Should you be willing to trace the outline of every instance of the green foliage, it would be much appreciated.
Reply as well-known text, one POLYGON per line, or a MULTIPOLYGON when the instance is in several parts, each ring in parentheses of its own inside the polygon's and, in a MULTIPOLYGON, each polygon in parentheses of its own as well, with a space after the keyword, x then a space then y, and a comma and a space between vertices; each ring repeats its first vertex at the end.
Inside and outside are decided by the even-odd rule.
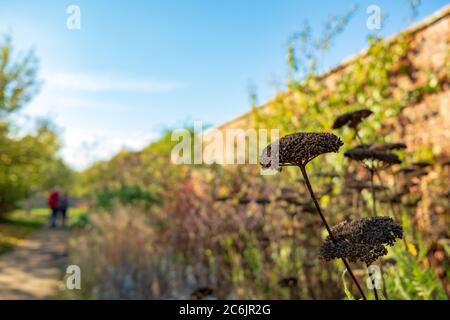
POLYGON ((142 205, 146 208, 148 208, 152 205, 156 204, 160 204, 161 201, 160 198, 151 193, 147 191, 143 191, 139 186, 135 185, 130 186, 126 185, 122 185, 119 189, 115 190, 111 190, 105 189, 95 195, 96 197, 96 207, 104 209, 112 209, 116 201, 121 204, 126 205, 134 204, 135 205, 142 205))
POLYGON ((12 112, 20 108, 31 99, 38 87, 38 81, 36 80, 37 64, 37 60, 32 51, 24 56, 14 59, 13 52, 10 40, 7 38, 0 42, 0 119, 7 114, 12 112))
POLYGON ((357 8, 355 5, 344 14, 339 16, 331 15, 328 18, 320 35, 314 37, 312 30, 308 22, 304 23, 301 30, 293 34, 290 39, 287 51, 287 63, 289 71, 289 86, 293 88, 300 85, 300 80, 318 72, 318 63, 329 50, 334 39, 343 31, 350 21, 357 8))
POLYGON ((355 300, 355 298, 354 296, 349 289, 345 279, 345 276, 347 272, 347 270, 344 270, 342 273, 341 279, 342 281, 345 294, 348 300, 355 300))
POLYGON ((35 193, 47 190, 56 185, 68 187, 71 183, 72 172, 57 155, 59 143, 56 131, 48 121, 38 121, 34 132, 23 133, 7 116, 20 108, 31 98, 37 87, 36 72, 36 61, 32 53, 21 59, 13 60, 10 41, 0 44, 0 216, 5 214, 17 207, 20 200, 24 199, 35 193))
POLYGON ((415 256, 410 252, 405 250, 404 246, 397 245, 391 249, 392 257, 397 263, 393 266, 386 267, 385 282, 387 290, 390 299, 423 300, 447 299, 445 292, 439 280, 436 276, 434 269, 427 266, 426 254, 427 248, 422 241, 419 241, 419 249, 415 256))
POLYGON ((4 130, 0 136, 0 149, 2 152, 0 156, 0 215, 17 207, 18 202, 36 192, 47 189, 51 184, 57 180, 61 183, 70 179, 70 171, 55 154, 58 148, 57 136, 51 129, 45 126, 40 126, 34 134, 27 134, 23 136, 12 135, 9 129, 11 126, 3 121, 3 126, 8 128, 8 130, 4 130))

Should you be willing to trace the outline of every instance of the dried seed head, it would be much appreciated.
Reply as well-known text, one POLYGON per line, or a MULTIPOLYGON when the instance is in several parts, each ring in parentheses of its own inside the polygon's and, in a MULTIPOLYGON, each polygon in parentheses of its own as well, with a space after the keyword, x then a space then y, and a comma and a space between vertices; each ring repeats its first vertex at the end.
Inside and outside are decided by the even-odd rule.
POLYGON ((444 167, 446 166, 450 166, 450 159, 445 159, 443 160, 442 160, 440 164, 442 164, 440 165, 444 167))
POLYGON ((446 189, 448 190, 444 190, 444 191, 439 193, 438 195, 439 197, 447 199, 450 198, 450 188, 446 189))
POLYGON ((428 175, 429 172, 425 170, 421 169, 417 169, 419 170, 415 170, 407 174, 411 178, 415 177, 416 178, 421 178, 427 175, 428 175))
POLYGON ((335 242, 328 236, 320 248, 320 257, 328 261, 337 258, 345 258, 353 262, 360 261, 364 262, 369 265, 378 259, 378 258, 387 254, 386 245, 391 246, 399 239, 403 238, 403 230, 401 226, 393 221, 391 217, 373 217, 369 218, 364 218, 348 222, 343 222, 331 228, 335 239, 335 242))
POLYGON ((398 192, 400 193, 397 193, 392 196, 388 197, 384 197, 379 200, 382 202, 387 203, 400 204, 402 201, 402 197, 406 194, 402 192, 398 192))
POLYGON ((298 283, 298 279, 294 277, 288 277, 280 280, 279 283, 280 287, 285 288, 292 288, 297 287, 298 283))
POLYGON ((337 129, 347 125, 351 128, 355 129, 362 120, 366 118, 372 114, 373 112, 367 109, 362 109, 352 112, 346 113, 336 118, 334 122, 332 127, 333 129, 337 129))
POLYGON ((432 166, 433 165, 429 162, 425 161, 418 161, 420 162, 416 162, 412 163, 412 166, 415 167, 420 168, 424 168, 432 166))
POLYGON ((386 258, 388 259, 384 259, 383 261, 385 265, 390 265, 394 266, 398 263, 397 262, 395 259, 391 258, 386 258))
MULTIPOLYGON (((345 185, 346 188, 352 189, 360 191, 366 189, 371 189, 371 187, 372 187, 370 183, 365 181, 361 181, 355 180, 356 181, 352 181, 346 184, 345 185)), ((377 191, 381 191, 385 189, 380 185, 374 185, 374 189, 377 191)))
POLYGON ((288 202, 286 203, 294 205, 298 206, 300 206, 303 204, 300 201, 298 196, 285 195, 278 197, 278 200, 288 202))
POLYGON ((265 197, 260 197, 262 198, 258 198, 254 201, 258 204, 263 205, 267 205, 271 203, 271 200, 270 199, 265 197))
POLYGON ((302 212, 307 213, 309 213, 316 214, 317 210, 315 206, 312 203, 308 202, 306 203, 304 203, 301 208, 302 212))
POLYGON ((340 138, 333 134, 329 133, 302 133, 304 132, 286 135, 268 146, 263 150, 260 161, 262 168, 269 168, 274 167, 272 160, 278 158, 278 162, 279 166, 288 165, 305 165, 314 158, 322 154, 332 152, 337 152, 343 144, 340 138), (274 154, 272 154, 272 150, 274 150, 274 154))
POLYGON ((397 155, 392 153, 381 151, 374 151, 369 148, 357 147, 347 151, 343 155, 353 160, 359 161, 363 161, 370 160, 380 162, 382 165, 387 166, 395 164, 400 164, 401 162, 397 155))
POLYGON ((386 143, 384 144, 375 144, 371 145, 369 149, 373 150, 374 151, 385 151, 383 152, 389 151, 406 149, 407 148, 406 144, 402 143, 386 143))
POLYGON ((412 173, 416 171, 416 169, 411 167, 405 167, 400 169, 395 173, 401 173, 407 175, 412 173))
POLYGON ((220 202, 224 202, 233 198, 230 196, 223 196, 221 197, 215 197, 214 196, 213 201, 220 202))
POLYGON ((373 144, 367 143, 363 143, 365 144, 360 144, 355 147, 355 149, 370 149, 373 144))
POLYGON ((271 242, 270 238, 266 236, 263 236, 259 237, 258 241, 261 246, 261 247, 266 248, 268 248, 270 246, 270 242, 271 242))

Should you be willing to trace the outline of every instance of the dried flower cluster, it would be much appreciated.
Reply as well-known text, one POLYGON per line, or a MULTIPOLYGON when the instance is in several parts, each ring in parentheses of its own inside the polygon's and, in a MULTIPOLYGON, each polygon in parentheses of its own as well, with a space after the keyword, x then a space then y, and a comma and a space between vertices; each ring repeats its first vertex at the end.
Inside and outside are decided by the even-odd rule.
POLYGON ((400 169, 395 173, 399 174, 403 174, 407 175, 412 173, 416 171, 416 169, 411 167, 404 167, 400 169))
POLYGON ((369 146, 369 149, 375 151, 381 151, 385 152, 389 151, 406 149, 407 148, 406 144, 402 143, 386 143, 382 144, 373 144, 369 146))
POLYGON ((349 150, 344 153, 344 157, 345 156, 353 160, 359 161, 363 161, 370 160, 380 162, 382 165, 387 166, 395 164, 399 164, 402 162, 396 154, 383 151, 376 151, 369 148, 365 148, 360 146, 349 150))
POLYGON ((425 161, 418 161, 420 162, 416 162, 412 163, 412 166, 418 168, 426 168, 431 166, 433 165, 429 162, 425 161))
POLYGON ((389 197, 386 197, 386 196, 380 199, 380 201, 385 203, 400 204, 402 201, 402 197, 406 194, 403 192, 398 192, 400 193, 395 193, 395 194, 389 197))
POLYGON ((292 288, 297 286, 298 284, 298 279, 294 277, 288 277, 280 280, 279 283, 280 287, 285 288, 292 288))
MULTIPOLYGON (((371 187, 372 187, 370 183, 365 181, 359 181, 355 180, 345 184, 345 187, 351 189, 360 191, 366 189, 371 189, 371 187)), ((375 190, 380 191, 384 190, 386 188, 380 185, 375 185, 374 188, 375 190)))
POLYGON ((387 254, 386 245, 392 246, 396 240, 403 238, 403 230, 401 226, 393 221, 391 217, 372 217, 370 218, 364 218, 349 222, 342 222, 331 229, 334 236, 335 241, 328 236, 320 248, 320 256, 327 261, 337 258, 345 258, 353 262, 360 261, 365 262, 368 266, 379 258, 387 254))
POLYGON ((364 119, 371 115, 373 112, 367 109, 363 109, 352 112, 346 113, 336 118, 334 122, 332 127, 333 129, 337 129, 347 125, 351 128, 356 129, 356 128, 360 122, 361 123, 363 119, 364 119))
POLYGON ((303 166, 316 157, 322 154, 332 152, 337 152, 343 144, 340 138, 333 134, 329 133, 302 133, 304 132, 286 135, 265 148, 262 153, 260 163, 263 168, 272 168, 272 157, 277 155, 276 154, 272 155, 272 149, 276 150, 275 144, 278 148, 278 160, 280 166, 287 165, 292 165, 303 166))
POLYGON ((399 169, 396 173, 399 174, 399 173, 402 174, 411 178, 415 177, 420 178, 424 176, 428 175, 429 172, 423 167, 415 166, 410 166, 399 169))

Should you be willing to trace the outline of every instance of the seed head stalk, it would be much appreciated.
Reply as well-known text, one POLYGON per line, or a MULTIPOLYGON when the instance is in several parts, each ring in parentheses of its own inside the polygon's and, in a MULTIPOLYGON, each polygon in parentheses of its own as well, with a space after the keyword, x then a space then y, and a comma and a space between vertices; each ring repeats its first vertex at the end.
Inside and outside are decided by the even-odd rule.
MULTIPOLYGON (((375 282, 372 276, 373 276, 373 273, 369 272, 369 276, 371 280, 372 285, 375 299, 378 300, 379 300, 379 299, 376 286, 375 283, 375 282)), ((369 271, 369 266, 367 263, 367 267, 369 271)))
MULTIPOLYGON (((390 196, 391 196, 388 192, 386 188, 384 188, 384 186, 383 181, 379 172, 375 170, 375 174, 380 182, 381 187, 383 188, 384 195, 388 200, 389 198, 389 205, 392 212, 393 216, 397 221, 401 221, 402 220, 401 215, 402 214, 398 213, 390 196)), ((405 235, 402 240, 405 250, 408 251, 407 249, 408 249, 405 235)), ((394 191, 395 189, 395 176, 394 178, 394 191)))
MULTIPOLYGON (((318 213, 324 225, 327 230, 330 237, 333 242, 336 242, 336 239, 333 234, 323 214, 319 204, 317 200, 311 185, 305 168, 305 165, 299 165, 300 169, 304 178, 307 188, 314 203, 318 213)), ((341 258, 345 266, 353 281, 356 285, 360 293, 364 300, 368 300, 367 299, 352 270, 345 258, 341 258)))
POLYGON ((370 181, 371 187, 372 205, 372 216, 377 216, 376 203, 376 196, 375 192, 374 179, 375 170, 376 169, 372 168, 368 171, 370 171, 370 181))

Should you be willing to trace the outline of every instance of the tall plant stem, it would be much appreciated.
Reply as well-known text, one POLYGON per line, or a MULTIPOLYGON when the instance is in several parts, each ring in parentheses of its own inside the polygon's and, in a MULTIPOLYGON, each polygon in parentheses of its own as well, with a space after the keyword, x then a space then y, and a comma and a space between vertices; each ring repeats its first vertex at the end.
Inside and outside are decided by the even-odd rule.
MULTIPOLYGON (((327 230, 330 237, 333 242, 336 243, 336 239, 333 234, 323 214, 319 204, 317 200, 311 185, 304 165, 303 166, 299 166, 301 170, 303 176, 307 187, 311 197, 314 203, 318 213, 320 216, 324 225, 327 230)), ((364 300, 368 300, 367 299, 350 266, 346 260, 346 259, 342 258, 342 260, 345 266, 353 281, 356 285, 360 293, 364 300)))
MULTIPOLYGON (((401 222, 402 220, 401 213, 398 213, 396 209, 394 204, 390 198, 390 195, 384 185, 379 172, 377 171, 375 171, 375 175, 376 175, 380 182, 381 187, 383 188, 384 194, 387 199, 389 199, 389 203, 391 211, 392 211, 393 215, 396 220, 401 222)), ((403 236, 402 241, 404 245, 406 251, 408 251, 407 244, 405 236, 403 236)), ((395 183, 394 185, 394 190, 395 188, 395 183)))
POLYGON ((362 144, 363 142, 362 143, 362 138, 360 136, 357 127, 355 130, 355 138, 357 141, 357 142, 362 144))
POLYGON ((377 171, 374 172, 374 173, 378 179, 381 187, 383 190, 384 196, 390 201, 388 201, 391 210, 395 219, 400 220, 394 206, 392 200, 389 198, 391 198, 391 194, 389 194, 388 190, 385 186, 381 177, 381 174, 377 171))
MULTIPOLYGON (((369 272, 369 277, 370 277, 373 288, 374 295, 376 300, 380 300, 379 299, 376 286, 374 281, 372 277, 373 274, 369 272)), ((369 269, 369 265, 367 265, 368 271, 369 269)))
POLYGON ((376 197, 374 183, 374 177, 375 169, 371 168, 370 171, 370 181, 371 185, 372 203, 372 216, 377 216, 376 205, 376 197))
POLYGON ((386 300, 390 299, 389 298, 387 291, 387 290, 384 277, 383 262, 383 260, 381 260, 380 263, 380 272, 383 288, 383 293, 385 297, 386 300))

